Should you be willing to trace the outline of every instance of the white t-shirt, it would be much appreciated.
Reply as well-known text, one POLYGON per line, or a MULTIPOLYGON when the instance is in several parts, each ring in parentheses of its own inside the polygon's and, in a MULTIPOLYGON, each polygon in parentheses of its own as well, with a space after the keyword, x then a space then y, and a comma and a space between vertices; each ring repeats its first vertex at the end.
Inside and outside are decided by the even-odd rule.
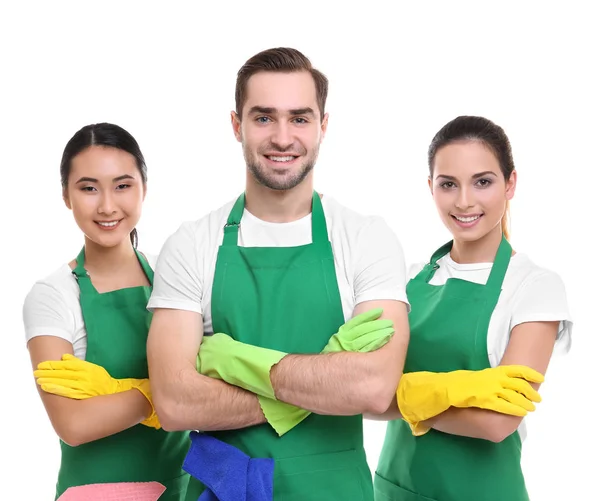
MULTIPOLYGON (((86 354, 87 336, 79 299, 80 289, 69 265, 65 263, 48 276, 35 282, 25 299, 23 307, 23 318, 26 341, 38 336, 46 335, 59 337, 71 343, 76 357, 84 360, 86 354)), ((144 254, 151 268, 155 268, 156 256, 144 254)))
MULTIPOLYGON (((345 319, 350 319, 356 305, 367 300, 397 300, 407 303, 406 292, 406 268, 403 249, 396 236, 381 217, 361 215, 343 206, 328 196, 322 196, 322 203, 333 251, 336 275, 345 319)), ((203 314, 204 333, 212 333, 211 308, 211 293, 218 251, 223 239, 223 227, 236 200, 232 201, 198 220, 184 223, 167 239, 158 258, 153 291, 148 305, 149 309, 166 308, 194 311, 203 314)), ((245 209, 238 234, 238 245, 245 247, 287 247, 305 245, 312 242, 311 214, 290 223, 273 223, 260 220, 245 209)))
MULTIPOLYGON (((553 354, 566 354, 571 348, 572 321, 569 311, 564 283, 557 273, 534 264, 524 253, 516 253, 511 257, 498 302, 491 316, 487 338, 489 362, 491 367, 498 366, 507 347, 512 329, 518 324, 539 321, 560 321, 553 354)), ((439 267, 430 281, 430 285, 443 285, 449 277, 484 284, 488 279, 493 263, 480 263, 460 264, 451 259, 448 253, 438 261, 439 267)), ((409 270, 410 279, 414 278, 423 268, 426 263, 419 263, 411 266, 409 270)), ((525 419, 518 428, 522 441, 526 436, 525 419)))

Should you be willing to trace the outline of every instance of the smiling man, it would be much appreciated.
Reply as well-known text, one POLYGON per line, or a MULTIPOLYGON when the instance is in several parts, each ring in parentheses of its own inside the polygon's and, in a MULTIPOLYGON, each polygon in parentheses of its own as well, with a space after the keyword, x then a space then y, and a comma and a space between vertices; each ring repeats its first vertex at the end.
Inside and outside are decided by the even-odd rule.
MULTIPOLYGON (((363 446, 362 415, 385 413, 393 399, 403 366, 408 340, 407 304, 404 254, 395 235, 380 217, 364 216, 313 190, 313 171, 329 120, 325 108, 329 81, 299 50, 278 47, 256 54, 239 69, 235 93, 236 109, 231 114, 234 135, 241 144, 247 168, 245 192, 199 220, 183 224, 166 242, 157 264, 153 294, 148 305, 154 314, 147 346, 155 408, 166 430, 203 430, 192 439, 214 439, 206 450, 194 453, 197 460, 211 459, 198 471, 202 486, 214 491, 242 481, 233 472, 227 482, 212 482, 209 473, 217 461, 211 454, 222 444, 236 447, 247 458, 267 460, 267 480, 277 499, 369 501, 373 498, 371 475, 363 446)), ((219 460, 231 461, 233 447, 219 460)))

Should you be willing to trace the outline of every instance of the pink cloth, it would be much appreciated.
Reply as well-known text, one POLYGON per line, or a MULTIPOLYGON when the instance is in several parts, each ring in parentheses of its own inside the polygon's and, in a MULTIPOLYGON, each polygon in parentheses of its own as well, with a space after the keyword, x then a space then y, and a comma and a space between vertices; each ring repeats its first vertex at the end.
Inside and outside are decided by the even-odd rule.
POLYGON ((167 488, 158 482, 124 482, 119 483, 91 484, 68 488, 56 501, 157 501, 167 488))

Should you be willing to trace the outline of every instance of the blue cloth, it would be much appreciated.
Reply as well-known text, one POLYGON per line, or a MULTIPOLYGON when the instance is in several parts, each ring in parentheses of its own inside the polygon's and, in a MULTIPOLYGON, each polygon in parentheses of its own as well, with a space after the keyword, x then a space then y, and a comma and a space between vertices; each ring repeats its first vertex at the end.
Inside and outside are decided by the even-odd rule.
POLYGON ((274 460, 269 458, 251 458, 237 448, 203 433, 194 432, 190 432, 191 445, 183 464, 183 469, 205 485, 206 489, 197 501, 273 501, 273 482, 274 460))

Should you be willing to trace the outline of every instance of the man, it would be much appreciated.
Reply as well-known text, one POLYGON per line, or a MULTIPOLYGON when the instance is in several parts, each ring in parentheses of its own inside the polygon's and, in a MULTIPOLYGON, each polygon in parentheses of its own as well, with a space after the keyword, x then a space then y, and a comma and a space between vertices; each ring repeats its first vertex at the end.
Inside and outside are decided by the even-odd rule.
MULTIPOLYGON (((382 218, 362 216, 313 191, 313 170, 329 119, 325 109, 329 81, 300 51, 287 48, 265 50, 249 59, 239 71, 235 90, 236 110, 231 115, 234 135, 241 142, 247 167, 245 194, 197 221, 183 224, 165 243, 156 266, 154 290, 148 306, 154 313, 148 341, 148 358, 155 408, 165 430, 200 430, 243 451, 252 458, 273 458, 275 499, 370 501, 373 497, 371 477, 363 447, 362 414, 383 414, 391 404, 401 375, 409 337, 403 249, 382 218), (266 364, 267 386, 273 400, 197 372, 197 361, 219 338, 231 341, 223 351, 222 359, 242 348, 259 347, 269 354, 282 354, 266 364), (384 346, 369 352, 320 352, 344 322, 376 308, 384 310, 380 318, 390 320, 395 333, 384 346), (272 401, 286 402, 309 412, 293 428, 282 431, 264 414, 272 401)), ((250 369, 240 367, 240 374, 229 380, 242 381, 250 369)), ((260 366, 260 350, 247 357, 260 366)), ((206 354, 199 371, 213 360, 206 354)))

